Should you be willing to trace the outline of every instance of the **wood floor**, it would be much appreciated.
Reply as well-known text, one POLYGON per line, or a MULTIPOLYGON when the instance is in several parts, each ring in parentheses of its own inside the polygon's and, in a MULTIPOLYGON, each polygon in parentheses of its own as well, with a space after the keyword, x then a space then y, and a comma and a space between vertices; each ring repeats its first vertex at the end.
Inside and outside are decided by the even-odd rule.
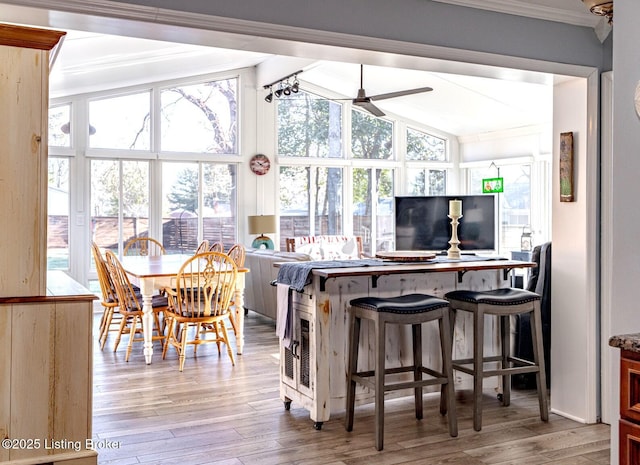
POLYGON ((493 392, 486 392, 482 432, 472 430, 470 392, 458 392, 459 437, 451 438, 447 433, 446 419, 438 413, 438 399, 426 395, 424 420, 415 421, 412 398, 390 399, 386 403, 384 451, 378 452, 373 445, 373 405, 356 407, 354 430, 350 434, 344 430, 342 413, 333 417, 318 431, 313 428, 308 412, 295 403, 286 412, 278 392, 277 342, 272 321, 250 312, 246 319, 245 353, 237 358, 233 368, 225 351, 219 357, 215 345, 200 346, 197 358, 188 353, 183 374, 178 371, 178 361, 174 350, 162 361, 159 343, 155 343, 153 363, 146 366, 140 345, 135 346, 129 362, 124 362, 125 338, 115 354, 112 350, 114 338, 111 334, 103 352, 94 345, 94 393, 93 438, 108 441, 99 445, 99 464, 152 464, 181 465, 204 464, 236 465, 305 464, 458 464, 465 465, 488 464, 553 464, 558 465, 609 464, 609 426, 604 424, 582 425, 551 413, 549 423, 540 422, 535 392, 531 391, 514 391, 510 407, 500 407, 493 392))

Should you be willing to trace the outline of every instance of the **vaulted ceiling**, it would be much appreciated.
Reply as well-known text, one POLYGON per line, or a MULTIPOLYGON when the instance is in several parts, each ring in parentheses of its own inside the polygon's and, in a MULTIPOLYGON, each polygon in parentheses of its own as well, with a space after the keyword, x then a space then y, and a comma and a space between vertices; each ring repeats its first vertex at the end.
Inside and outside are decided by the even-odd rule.
MULTIPOLYGON (((314 58, 289 57, 275 45, 268 53, 252 51, 251 38, 243 38, 237 45, 231 36, 225 42, 225 49, 120 36, 110 36, 84 31, 69 31, 55 63, 51 78, 51 98, 177 78, 256 66, 258 70, 258 86, 268 83, 260 81, 277 75, 283 76, 296 69, 304 70, 299 76, 301 87, 315 90, 324 89, 334 98, 353 98, 360 86, 360 63, 365 63, 363 83, 368 96, 425 86, 433 87, 433 92, 379 101, 375 104, 388 114, 396 114, 457 136, 467 136, 531 126, 549 124, 552 114, 552 90, 553 76, 537 73, 481 67, 476 65, 450 68, 444 63, 434 63, 432 68, 411 69, 403 63, 396 65, 387 57, 385 67, 356 51, 347 60, 343 55, 334 61, 314 58)), ((580 0, 433 0, 476 8, 482 8, 593 27, 601 27, 602 22, 588 12, 580 0)))

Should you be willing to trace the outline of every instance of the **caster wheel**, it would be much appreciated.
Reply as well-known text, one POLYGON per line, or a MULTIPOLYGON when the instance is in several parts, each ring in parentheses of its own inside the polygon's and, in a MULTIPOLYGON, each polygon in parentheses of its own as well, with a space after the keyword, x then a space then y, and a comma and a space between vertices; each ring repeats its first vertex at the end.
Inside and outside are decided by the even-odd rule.
POLYGON ((314 429, 317 430, 321 430, 323 423, 324 422, 314 422, 314 429))
POLYGON ((504 394, 500 393, 498 394, 497 395, 497 400, 501 402, 503 401, 503 395, 504 394))
POLYGON ((284 407, 286 411, 289 411, 291 407, 291 401, 285 401, 284 403, 284 407))

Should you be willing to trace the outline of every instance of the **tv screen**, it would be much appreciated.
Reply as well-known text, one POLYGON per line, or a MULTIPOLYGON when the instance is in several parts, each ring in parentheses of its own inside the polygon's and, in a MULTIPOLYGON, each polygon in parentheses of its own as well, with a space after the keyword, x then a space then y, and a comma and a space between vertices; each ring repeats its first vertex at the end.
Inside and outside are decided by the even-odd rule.
POLYGON ((496 251, 497 235, 496 199, 494 195, 461 195, 459 196, 417 196, 395 197, 395 238, 396 250, 420 250, 442 252, 448 249, 452 231, 451 221, 449 217, 449 200, 458 199, 462 201, 462 216, 459 221, 458 232, 459 247, 462 252, 469 251, 496 251))

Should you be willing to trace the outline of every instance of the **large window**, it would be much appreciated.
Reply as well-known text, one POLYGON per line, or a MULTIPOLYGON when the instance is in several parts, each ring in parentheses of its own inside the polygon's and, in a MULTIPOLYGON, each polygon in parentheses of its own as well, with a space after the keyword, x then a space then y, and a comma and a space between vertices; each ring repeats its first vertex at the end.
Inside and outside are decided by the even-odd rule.
POLYGON ((341 234, 343 230, 343 206, 342 191, 343 169, 336 167, 312 166, 281 166, 279 174, 279 197, 281 249, 286 249, 285 241, 288 237, 312 235, 330 235, 341 234))
POLYGON ((279 204, 281 249, 287 237, 327 234, 362 235, 365 251, 369 253, 394 249, 394 233, 393 198, 395 194, 433 195, 446 193, 449 164, 446 140, 423 131, 400 125, 407 133, 400 143, 394 142, 395 121, 375 117, 358 109, 347 107, 351 118, 342 118, 343 106, 302 91, 294 97, 277 99, 277 139, 279 170, 279 204), (402 169, 407 182, 403 190, 396 192, 395 179, 398 168, 402 169), (349 143, 344 156, 343 133, 349 143), (346 207, 343 199, 346 194, 350 201, 346 207), (405 156, 397 156, 400 149, 405 156))
POLYGON ((237 79, 233 78, 190 85, 166 88, 161 91, 161 151, 221 154, 237 154, 237 138, 238 116, 237 79))
POLYGON ((343 159, 342 127, 342 105, 319 97, 309 93, 301 91, 291 98, 284 98, 277 101, 277 118, 278 152, 280 158, 279 185, 279 196, 281 249, 285 249, 285 241, 287 237, 308 235, 341 234, 343 230, 343 166, 327 164, 326 159, 343 159), (287 165, 287 159, 306 159, 308 163, 287 165))
POLYGON ((236 187, 237 179, 235 164, 220 164, 196 162, 186 163, 164 162, 162 172, 162 242, 169 253, 193 253, 203 238, 212 242, 223 242, 226 250, 237 241, 236 187))
POLYGON ((438 166, 448 161, 446 140, 413 128, 406 128, 406 161, 407 195, 445 195, 447 191, 447 169, 438 166))
POLYGON ((91 224, 92 240, 102 248, 117 251, 129 240, 135 237, 150 236, 149 229, 149 162, 143 161, 113 160, 91 160, 91 224))
POLYGON ((353 158, 371 159, 393 159, 393 123, 373 116, 358 110, 352 110, 351 145, 351 150, 353 158))
POLYGON ((47 253, 48 269, 69 269, 69 222, 70 188, 69 158, 50 157, 48 161, 48 219, 47 242, 47 253))
MULTIPOLYGON (((530 161, 523 163, 512 163, 495 166, 469 169, 469 194, 482 194, 482 179, 502 177, 504 193, 498 193, 499 216, 500 222, 500 253, 520 250, 522 233, 526 231, 540 231, 542 226, 533 223, 532 218, 532 165, 530 161)), ((533 242, 543 242, 546 238, 534 236, 533 242)))
POLYGON ((54 147, 71 147, 71 140, 70 136, 71 130, 71 104, 64 104, 49 108, 48 121, 48 145, 54 147))
POLYGON ((150 129, 151 111, 151 92, 147 91, 138 93, 89 101, 90 137, 89 147, 96 148, 126 150, 150 150, 151 144, 150 129))
POLYGON ((407 128, 407 143, 406 156, 407 160, 422 161, 438 161, 442 162, 447 161, 446 144, 445 140, 415 129, 407 128))
POLYGON ((364 252, 373 253, 377 251, 393 250, 394 246, 393 235, 394 222, 393 209, 394 185, 393 179, 394 175, 393 170, 386 169, 355 168, 353 172, 353 233, 363 237, 364 252))
POLYGON ((277 118, 278 152, 279 156, 284 157, 342 158, 342 105, 322 98, 300 90, 293 98, 284 98, 277 101, 277 118))

